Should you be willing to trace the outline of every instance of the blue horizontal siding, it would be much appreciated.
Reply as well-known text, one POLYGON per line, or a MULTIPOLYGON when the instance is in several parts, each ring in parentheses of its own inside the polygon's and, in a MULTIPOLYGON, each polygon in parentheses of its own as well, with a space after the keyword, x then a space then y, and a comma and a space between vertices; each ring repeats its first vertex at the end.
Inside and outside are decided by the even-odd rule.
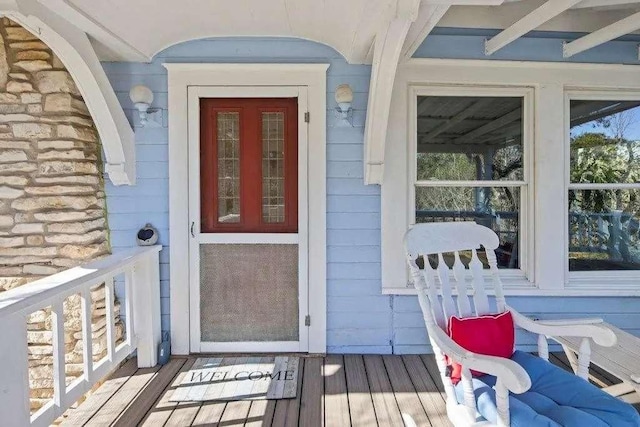
POLYGON ((160 241, 165 247, 161 254, 162 328, 169 330, 169 303, 168 246, 169 241, 167 91, 167 74, 162 62, 261 62, 330 63, 327 79, 327 133, 328 251, 328 313, 335 313, 335 319, 330 314, 328 337, 329 347, 345 352, 349 346, 368 353, 390 353, 391 313, 389 298, 380 294, 380 188, 363 185, 363 137, 371 66, 350 65, 334 50, 321 44, 295 39, 280 39, 235 38, 197 40, 174 46, 158 54, 151 63, 103 63, 104 68, 127 115, 134 125, 138 124, 128 93, 133 84, 144 84, 154 91, 153 106, 163 109, 163 127, 136 128, 137 185, 133 187, 115 187, 107 182, 106 188, 112 244, 115 251, 135 245, 135 232, 147 223, 153 224, 159 231, 160 241), (353 127, 340 126, 334 114, 334 87, 347 82, 354 90, 353 113, 353 127), (357 311, 363 314, 358 323, 347 321, 357 311))
MULTIPOLYGON (((162 127, 136 128, 137 185, 133 187, 115 187, 105 180, 112 244, 115 251, 135 245, 135 232, 149 222, 159 230, 160 241, 166 248, 160 253, 162 330, 169 330, 169 258, 168 147, 167 74, 162 62, 203 62, 330 63, 327 78, 327 312, 327 340, 329 353, 421 353, 430 351, 422 316, 416 298, 409 296, 385 296, 381 294, 380 191, 379 186, 364 186, 363 181, 363 136, 371 66, 347 64, 336 51, 324 45, 302 40, 275 38, 222 38, 191 41, 174 46, 158 54, 151 63, 103 63, 104 68, 127 115, 134 125, 139 124, 127 91, 135 84, 145 84, 154 91, 154 106, 163 109, 162 127), (334 113, 334 92, 336 85, 347 83, 354 89, 353 127, 341 126, 334 113)), ((484 38, 494 35, 494 30, 437 29, 416 52, 415 57, 563 61, 561 42, 578 36, 574 34, 529 33, 490 57, 484 57, 484 38)), ((514 297, 508 301, 524 313, 541 318, 600 317, 631 332, 640 333, 640 298, 606 298, 514 297)), ((625 38, 569 58, 572 62, 637 63, 637 39, 625 38)), ((535 337, 519 332, 517 339, 519 348, 531 350, 535 349, 535 337)))

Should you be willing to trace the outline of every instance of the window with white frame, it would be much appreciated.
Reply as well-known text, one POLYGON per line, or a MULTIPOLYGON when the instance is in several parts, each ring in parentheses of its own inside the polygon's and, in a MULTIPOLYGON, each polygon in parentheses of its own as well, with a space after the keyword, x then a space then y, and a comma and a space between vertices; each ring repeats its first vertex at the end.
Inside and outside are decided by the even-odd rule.
POLYGON ((506 293, 513 295, 574 295, 581 296, 640 295, 640 83, 637 66, 606 64, 580 64, 504 61, 413 59, 398 68, 392 102, 385 149, 381 201, 382 292, 386 294, 413 294, 404 256, 403 236, 413 224, 421 222, 469 220, 492 227, 500 237, 498 257, 506 293))
POLYGON ((484 89, 458 88, 427 88, 415 94, 415 137, 410 159, 410 178, 412 194, 409 198, 412 223, 455 221, 473 221, 491 228, 498 234, 500 241, 497 256, 499 268, 524 271, 526 245, 523 240, 528 200, 527 181, 528 144, 526 116, 527 90, 488 88, 484 89))
POLYGON ((613 271, 640 270, 640 98, 618 97, 577 92, 569 94, 569 117, 570 129, 567 159, 568 165, 568 269, 570 277, 594 275, 602 276, 613 271))

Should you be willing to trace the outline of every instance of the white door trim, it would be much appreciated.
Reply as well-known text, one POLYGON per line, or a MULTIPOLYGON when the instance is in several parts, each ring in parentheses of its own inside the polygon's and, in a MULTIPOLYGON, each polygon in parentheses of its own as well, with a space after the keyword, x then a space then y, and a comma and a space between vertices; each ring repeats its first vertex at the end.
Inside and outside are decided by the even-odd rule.
POLYGON ((234 96, 232 86, 255 87, 273 86, 300 87, 306 87, 308 109, 311 119, 308 125, 307 179, 308 205, 308 231, 299 235, 308 239, 308 254, 307 265, 309 288, 309 313, 312 325, 308 328, 308 352, 313 353, 326 353, 326 71, 329 64, 164 64, 168 71, 169 148, 170 264, 170 309, 172 354, 189 354, 191 330, 189 314, 190 301, 189 284, 190 270, 189 261, 185 254, 189 251, 190 228, 188 187, 189 181, 188 139, 189 135, 188 88, 192 86, 210 86, 234 96))

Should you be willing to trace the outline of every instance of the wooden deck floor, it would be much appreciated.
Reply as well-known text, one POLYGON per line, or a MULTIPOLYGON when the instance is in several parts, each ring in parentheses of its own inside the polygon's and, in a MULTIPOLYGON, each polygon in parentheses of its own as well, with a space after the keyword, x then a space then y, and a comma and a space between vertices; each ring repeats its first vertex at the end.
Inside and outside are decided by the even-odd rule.
MULTIPOLYGON (((80 426, 218 426, 223 427, 242 426, 403 426, 403 414, 411 417, 418 426, 451 426, 446 416, 444 395, 433 355, 380 356, 376 355, 330 355, 325 357, 302 357, 300 366, 297 398, 277 401, 191 402, 177 403, 169 402, 170 395, 197 358, 174 358, 162 368, 137 369, 135 359, 130 360, 111 376, 101 387, 76 409, 68 411, 63 425, 80 426)), ((592 381, 600 387, 616 384, 615 378, 595 368, 592 372, 592 381)), ((550 360, 566 369, 570 369, 563 354, 553 354, 550 360)), ((637 395, 629 395, 622 397, 639 408, 637 395)))

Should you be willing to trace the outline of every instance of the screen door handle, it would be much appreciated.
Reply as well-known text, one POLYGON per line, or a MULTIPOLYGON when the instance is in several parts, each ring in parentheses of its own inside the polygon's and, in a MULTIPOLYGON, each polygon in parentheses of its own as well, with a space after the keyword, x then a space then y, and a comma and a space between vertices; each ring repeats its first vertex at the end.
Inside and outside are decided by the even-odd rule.
POLYGON ((190 230, 192 237, 195 237, 194 230, 194 224, 196 223, 192 222, 191 225, 190 230))

